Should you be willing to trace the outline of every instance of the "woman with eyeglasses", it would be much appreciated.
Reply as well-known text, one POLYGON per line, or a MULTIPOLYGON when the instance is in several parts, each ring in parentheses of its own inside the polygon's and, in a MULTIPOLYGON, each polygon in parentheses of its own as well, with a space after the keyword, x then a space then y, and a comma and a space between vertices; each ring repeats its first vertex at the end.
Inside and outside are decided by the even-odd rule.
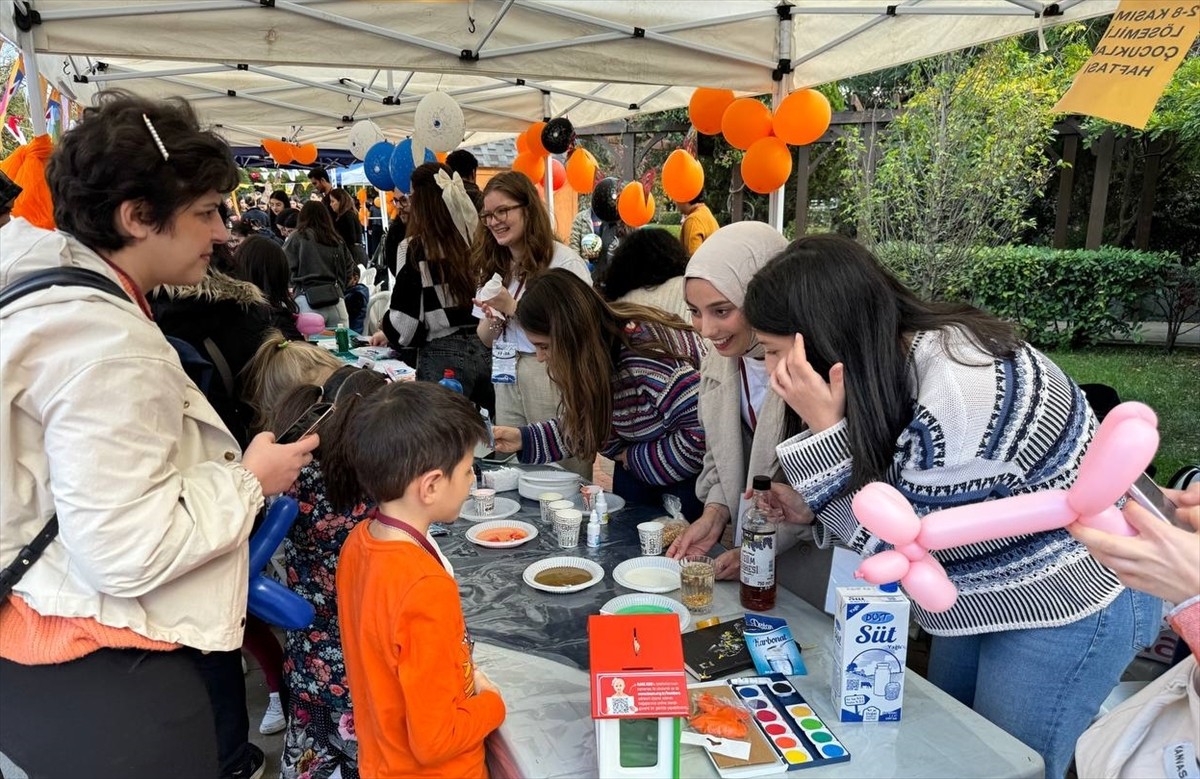
MULTIPOLYGON (((476 296, 474 314, 479 320, 477 331, 479 339, 493 351, 492 375, 496 397, 496 424, 517 427, 554 418, 558 412, 561 397, 558 389, 551 381, 545 366, 536 359, 534 347, 515 317, 518 303, 531 279, 540 272, 554 268, 566 269, 591 286, 591 278, 585 262, 574 252, 555 238, 547 211, 530 179, 523 174, 511 171, 498 174, 488 181, 483 191, 483 209, 479 215, 483 229, 476 232, 472 253, 472 261, 481 287, 476 296), (501 290, 484 298, 482 286, 496 275, 500 276, 501 290)), ((562 462, 564 466, 588 479, 592 479, 592 461, 573 458, 562 462)))
POLYGON ((476 321, 470 311, 475 285, 470 263, 471 238, 477 227, 477 213, 462 183, 443 163, 424 163, 414 170, 411 180, 411 215, 406 236, 398 247, 396 279, 387 316, 383 319, 382 328, 371 337, 374 345, 390 344, 393 348, 418 347, 417 380, 438 381, 446 369, 453 369, 465 395, 475 403, 491 410, 495 401, 490 377, 491 361, 490 351, 476 336, 476 321))

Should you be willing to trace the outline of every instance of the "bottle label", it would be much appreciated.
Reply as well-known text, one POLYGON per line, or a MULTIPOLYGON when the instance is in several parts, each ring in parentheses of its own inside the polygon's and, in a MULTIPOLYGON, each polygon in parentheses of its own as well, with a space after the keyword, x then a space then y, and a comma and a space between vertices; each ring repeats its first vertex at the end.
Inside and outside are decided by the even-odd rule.
POLYGON ((743 584, 753 587, 769 587, 775 584, 775 533, 761 534, 750 531, 744 533, 741 549, 741 568, 740 579, 743 584))

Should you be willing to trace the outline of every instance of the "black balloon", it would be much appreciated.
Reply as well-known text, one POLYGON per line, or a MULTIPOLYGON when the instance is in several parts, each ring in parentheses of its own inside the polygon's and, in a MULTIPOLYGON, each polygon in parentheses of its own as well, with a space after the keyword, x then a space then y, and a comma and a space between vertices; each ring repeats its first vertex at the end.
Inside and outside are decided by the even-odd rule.
POLYGON ((604 222, 617 222, 621 220, 618 209, 618 200, 622 186, 621 182, 615 177, 608 177, 600 181, 596 186, 592 194, 592 203, 591 207, 594 213, 604 222))
POLYGON ((561 117, 553 119, 546 123, 541 133, 542 144, 549 153, 560 154, 567 151, 574 136, 573 126, 568 119, 561 117))

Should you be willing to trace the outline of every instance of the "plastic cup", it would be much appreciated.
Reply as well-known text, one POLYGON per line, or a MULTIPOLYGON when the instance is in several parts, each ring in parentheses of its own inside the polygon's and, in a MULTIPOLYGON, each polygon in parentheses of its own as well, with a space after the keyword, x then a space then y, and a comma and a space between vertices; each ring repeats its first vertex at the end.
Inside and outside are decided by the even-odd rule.
POLYGON ((649 521, 638 524, 637 527, 642 554, 647 556, 660 555, 663 550, 663 537, 664 527, 663 523, 656 521, 649 521))
POLYGON ((556 501, 560 501, 565 498, 562 494, 555 492, 544 492, 538 495, 542 522, 552 522, 552 515, 550 511, 550 504, 556 501))
POLYGON ((702 555, 689 555, 682 558, 680 570, 681 590, 682 601, 692 614, 706 614, 711 611, 715 578, 715 564, 712 558, 702 555))
POLYGON ((476 488, 471 495, 474 499, 475 513, 481 516, 486 516, 491 515, 494 511, 496 490, 489 488, 476 488))
POLYGON ((559 546, 565 548, 577 546, 581 527, 583 520, 583 515, 581 511, 572 507, 558 510, 555 515, 554 524, 555 532, 559 542, 559 546))
POLYGON ((573 504, 570 500, 562 499, 549 502, 547 509, 547 521, 553 523, 556 517, 558 511, 575 508, 573 504))
POLYGON ((590 512, 593 507, 595 498, 603 488, 598 485, 591 484, 582 486, 580 490, 582 497, 583 507, 583 511, 590 512))

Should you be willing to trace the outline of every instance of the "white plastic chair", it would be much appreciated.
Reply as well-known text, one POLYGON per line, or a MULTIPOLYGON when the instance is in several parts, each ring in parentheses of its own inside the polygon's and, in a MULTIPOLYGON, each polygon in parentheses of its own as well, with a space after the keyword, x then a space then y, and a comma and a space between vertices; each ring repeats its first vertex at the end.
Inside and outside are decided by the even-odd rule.
POLYGON ((370 297, 367 310, 366 331, 364 335, 368 336, 381 329, 383 318, 387 316, 390 302, 390 293, 385 291, 373 291, 370 297))

